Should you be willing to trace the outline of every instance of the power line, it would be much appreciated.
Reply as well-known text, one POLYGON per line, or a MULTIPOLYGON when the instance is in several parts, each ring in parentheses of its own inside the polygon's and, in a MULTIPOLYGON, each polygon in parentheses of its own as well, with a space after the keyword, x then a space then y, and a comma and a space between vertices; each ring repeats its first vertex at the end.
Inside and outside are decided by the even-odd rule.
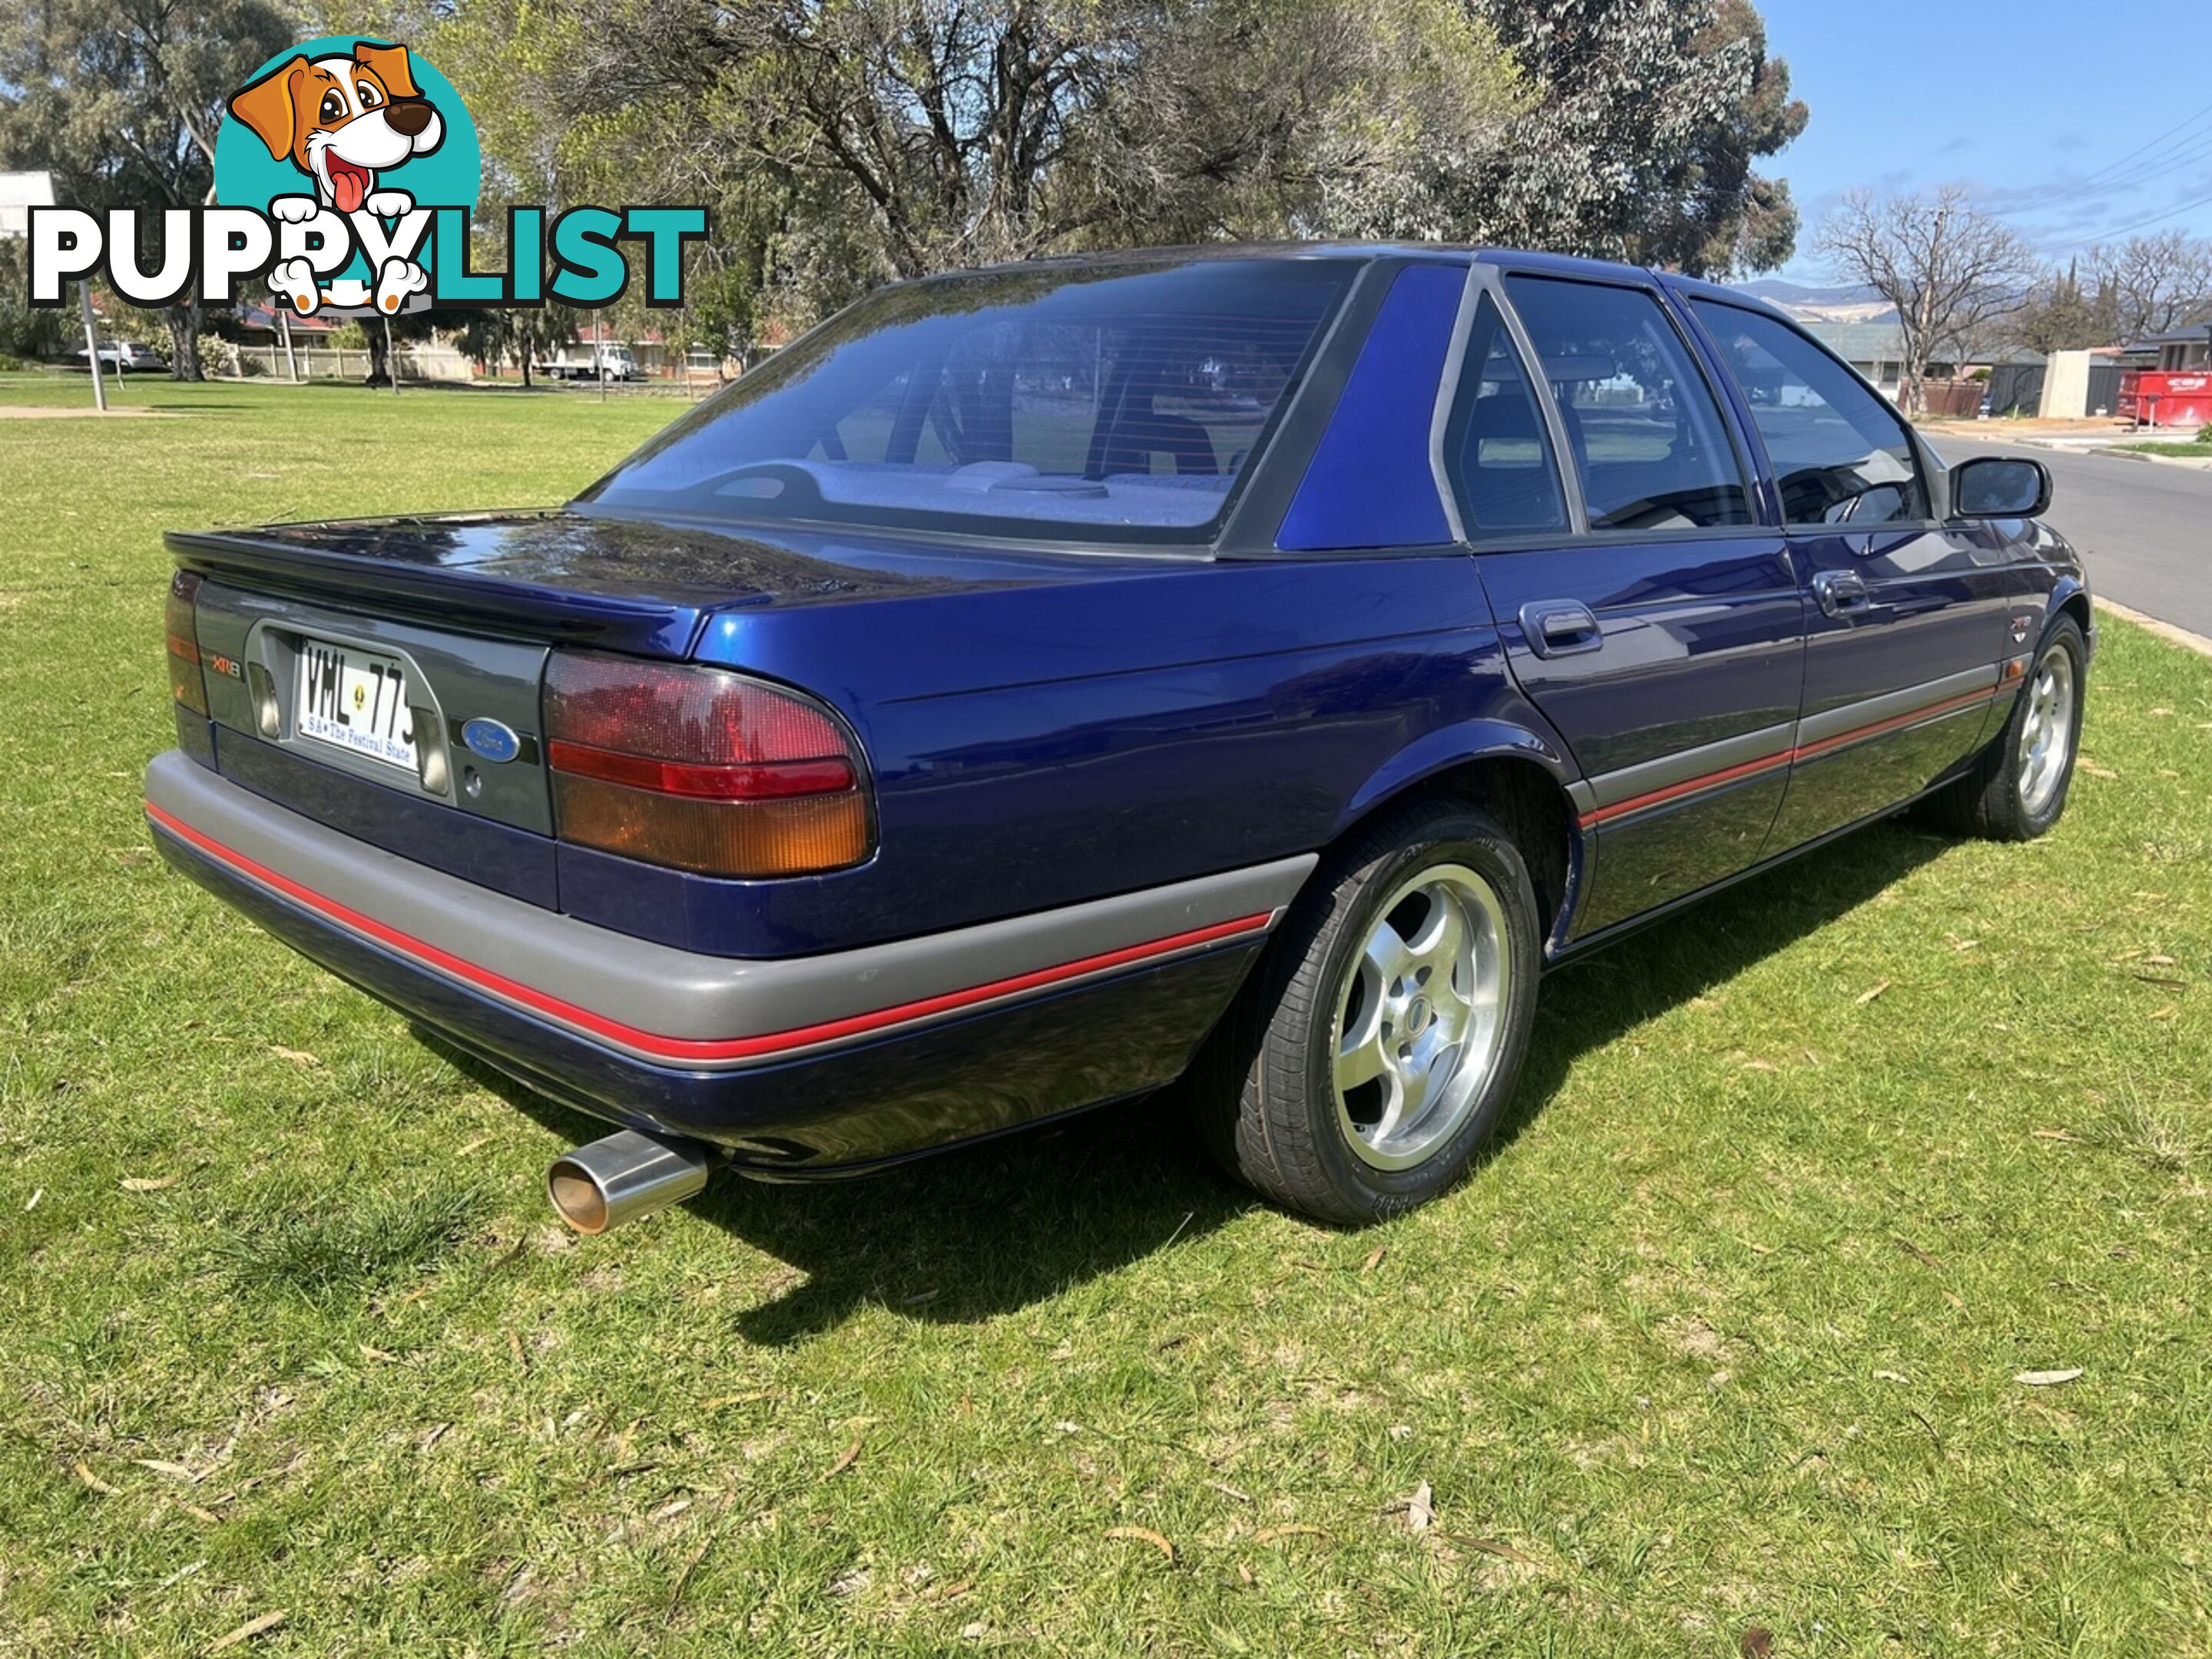
MULTIPOLYGON (((2126 188, 2137 189, 2160 177, 2190 167, 2202 167, 2212 162, 2212 145, 2209 145, 2200 153, 2131 183, 2126 188)), ((2114 229, 2101 228, 2085 232, 2077 241, 2065 245, 2070 246, 2084 246, 2128 233, 2140 226, 2130 225, 2114 229)), ((2028 212, 2037 215, 2049 214, 2069 204, 2054 198, 2038 202, 2028 212)), ((2189 204, 2143 219, 2140 224, 2150 224, 2189 211, 2189 204)))
POLYGON ((2209 103, 2174 126, 2157 134, 2142 144, 2077 180, 2061 193, 2060 199, 2087 192, 2099 185, 2105 177, 2130 161, 2172 138, 2212 113, 2212 103, 2209 103))
POLYGON ((2212 158, 2212 133, 2204 133, 2202 143, 2190 143, 2187 149, 2159 159, 2159 166, 2124 175, 2100 191, 2100 195, 2115 195, 2122 191, 2138 191, 2154 179, 2165 179, 2176 173, 2185 173, 2212 158))
MULTIPOLYGON (((2212 130, 2193 135, 2181 149, 2154 158, 2156 164, 2110 179, 2101 185, 2091 185, 2097 173, 2038 202, 2033 210, 2040 213, 2070 205, 2087 193, 2106 196, 2137 190, 2154 180, 2202 166, 2212 158, 2212 130)), ((2212 203, 2212 195, 2189 201, 2120 226, 2097 229, 2066 245, 2071 250, 2136 233, 2179 217, 2212 203)), ((2139 155, 2212 113, 2211 104, 2187 119, 2098 172, 2106 174, 2133 156, 2139 155)))
POLYGON ((2212 158, 2212 133, 2208 133, 2183 150, 2162 158, 2160 165, 2127 176, 2112 183, 2104 193, 2136 189, 2154 180, 2190 169, 2212 158))
MULTIPOLYGON (((2130 234, 2188 213, 2197 209, 2212 205, 2212 194, 2209 194, 2159 214, 2132 223, 2100 232, 2096 239, 2101 240, 2130 234)), ((2074 246, 2087 246, 2085 242, 2069 245, 2074 246)))
POLYGON ((2192 166, 2212 156, 2212 129, 2192 135, 2183 146, 2152 158, 2151 163, 2105 179, 2079 181, 2051 192, 2037 205, 2043 210, 2070 206, 2085 200, 2103 198, 2130 191, 2192 166))

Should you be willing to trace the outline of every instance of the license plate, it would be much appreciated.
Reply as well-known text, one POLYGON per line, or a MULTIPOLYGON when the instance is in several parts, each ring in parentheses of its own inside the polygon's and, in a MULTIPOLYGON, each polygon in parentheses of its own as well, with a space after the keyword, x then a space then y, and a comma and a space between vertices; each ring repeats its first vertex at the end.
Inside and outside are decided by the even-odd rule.
POLYGON ((412 772, 416 769, 416 750, 404 668, 399 660, 348 646, 305 637, 300 641, 294 726, 298 735, 412 772))

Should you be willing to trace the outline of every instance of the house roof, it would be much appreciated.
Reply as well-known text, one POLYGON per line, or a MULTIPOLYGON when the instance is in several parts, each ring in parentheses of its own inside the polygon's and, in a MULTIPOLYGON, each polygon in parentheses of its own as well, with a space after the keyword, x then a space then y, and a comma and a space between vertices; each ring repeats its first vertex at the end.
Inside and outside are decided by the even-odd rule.
MULTIPOLYGON (((241 301, 235 308, 240 322, 247 328, 276 331, 279 325, 278 314, 271 305, 241 301)), ((330 332, 337 325, 332 318, 319 314, 312 317, 292 316, 290 323, 291 331, 300 334, 319 334, 330 332)))
POLYGON ((1872 323, 1807 322, 1799 325, 1848 362, 1861 362, 1901 360, 1905 355, 1901 331, 1894 323, 1872 323))
POLYGON ((2205 340, 2209 330, 2212 330, 2212 315, 2208 315, 2178 330, 2148 336, 2135 343, 2138 346, 2154 346, 2172 343, 2195 343, 2205 340))
MULTIPOLYGON (((1846 360, 1856 363, 1903 361, 1905 351, 1902 331, 1895 322, 1842 322, 1806 321, 1798 325, 1846 360)), ((2033 364, 2045 362, 2043 354, 2024 349, 1993 349, 1958 351, 1956 345, 1938 345, 1931 354, 1937 361, 1992 364, 2033 364)))

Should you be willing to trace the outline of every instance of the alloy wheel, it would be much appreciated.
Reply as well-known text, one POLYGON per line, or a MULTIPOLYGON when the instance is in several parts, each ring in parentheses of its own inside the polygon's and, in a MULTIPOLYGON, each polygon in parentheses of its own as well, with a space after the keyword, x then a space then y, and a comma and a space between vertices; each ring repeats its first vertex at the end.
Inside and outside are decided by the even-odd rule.
POLYGON ((1352 1152, 1376 1169, 1401 1170, 1417 1164, 1451 1140, 1479 1102, 1504 1046, 1505 1007, 1510 980, 1504 902, 1486 879, 1462 864, 1425 867, 1400 883, 1377 912, 1360 952, 1351 961, 1337 1000, 1333 1081, 1340 1123, 1352 1152))
POLYGON ((2030 816, 2039 817, 2056 795, 2064 778, 2074 738, 2075 674, 2072 655, 2061 645, 2054 645, 2043 656, 2034 669, 2018 743, 2017 766, 2021 803, 2030 816))

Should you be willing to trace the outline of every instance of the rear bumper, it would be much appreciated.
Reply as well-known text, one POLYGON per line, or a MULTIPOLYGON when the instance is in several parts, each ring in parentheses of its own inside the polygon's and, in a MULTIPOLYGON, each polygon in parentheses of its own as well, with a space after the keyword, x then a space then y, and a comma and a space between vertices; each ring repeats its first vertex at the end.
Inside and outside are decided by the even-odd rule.
POLYGON ((1154 1087, 1173 1078, 1225 1006, 1261 942, 1315 861, 1309 856, 927 937, 810 957, 756 961, 698 955, 578 921, 411 862, 291 812, 173 752, 157 757, 146 774, 147 812, 156 844, 172 862, 303 953, 537 1090, 615 1121, 721 1144, 744 1161, 791 1170, 877 1161, 1154 1087))

